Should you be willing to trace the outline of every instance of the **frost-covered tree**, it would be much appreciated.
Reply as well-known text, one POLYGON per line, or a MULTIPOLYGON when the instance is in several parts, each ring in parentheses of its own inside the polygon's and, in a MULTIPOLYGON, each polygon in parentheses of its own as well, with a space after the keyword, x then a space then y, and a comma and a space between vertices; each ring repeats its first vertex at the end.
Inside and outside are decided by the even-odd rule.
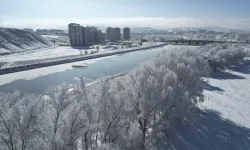
POLYGON ((207 60, 212 72, 214 72, 225 69, 225 68, 230 66, 231 65, 237 63, 235 62, 242 61, 248 54, 247 52, 241 45, 237 44, 226 44, 220 45, 213 44, 206 46, 199 49, 201 56, 202 54, 205 58, 207 60))
POLYGON ((157 67, 161 66, 164 68, 168 68, 172 71, 176 73, 178 80, 183 87, 184 88, 188 91, 188 94, 192 97, 194 101, 198 100, 202 100, 202 91, 201 77, 204 77, 208 76, 209 71, 209 67, 207 62, 208 61, 204 60, 203 56, 198 53, 197 54, 197 50, 187 49, 174 49, 176 50, 162 52, 153 60, 157 67))
POLYGON ((0 107, 0 123, 1 128, 0 132, 1 140, 1 149, 7 149, 14 150, 18 149, 22 150, 31 149, 37 149, 37 143, 43 136, 40 126, 41 120, 42 119, 41 115, 44 110, 44 104, 42 100, 41 96, 33 95, 22 96, 19 92, 15 92, 11 94, 2 94, 1 92, 0 99, 1 102, 0 107))
POLYGON ((165 129, 169 127, 171 123, 171 117, 176 118, 181 117, 179 112, 186 110, 186 109, 181 108, 189 105, 190 101, 185 99, 186 95, 185 90, 180 85, 176 74, 167 68, 162 67, 158 68, 152 63, 147 63, 140 66, 134 72, 130 74, 129 78, 126 84, 128 97, 130 105, 133 109, 132 110, 134 118, 136 121, 137 127, 141 134, 139 141, 141 141, 141 145, 140 149, 145 149, 147 143, 153 140, 153 136, 160 132, 163 128, 159 129, 164 119, 164 127, 165 129))
POLYGON ((68 118, 67 119, 71 107, 70 107, 73 102, 70 96, 71 96, 71 92, 70 91, 72 87, 65 85, 61 85, 63 86, 58 86, 52 87, 46 91, 46 103, 47 107, 46 111, 44 115, 45 116, 44 121, 45 121, 44 126, 44 133, 47 137, 47 139, 50 143, 49 148, 53 150, 57 150, 62 149, 64 144, 64 140, 62 136, 63 132, 66 132, 65 129, 68 118))

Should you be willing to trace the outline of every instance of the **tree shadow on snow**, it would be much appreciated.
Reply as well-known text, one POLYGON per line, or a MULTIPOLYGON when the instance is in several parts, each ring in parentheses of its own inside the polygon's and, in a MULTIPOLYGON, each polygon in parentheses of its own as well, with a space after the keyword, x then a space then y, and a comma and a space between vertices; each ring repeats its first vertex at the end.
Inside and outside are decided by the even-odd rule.
POLYGON ((212 73, 211 78, 216 79, 225 80, 232 79, 230 80, 237 79, 245 79, 245 77, 233 74, 229 72, 217 72, 213 74, 212 73))
POLYGON ((245 74, 250 74, 250 60, 245 60, 245 61, 237 63, 238 64, 229 67, 228 69, 232 70, 233 71, 245 74))
POLYGON ((232 121, 221 118, 219 113, 212 110, 208 110, 204 111, 197 109, 195 111, 196 117, 191 117, 186 120, 185 123, 182 123, 176 126, 174 131, 170 135, 170 140, 166 140, 166 144, 158 147, 159 150, 173 149, 178 150, 187 150, 185 149, 194 150, 245 150, 250 148, 250 129, 245 127, 241 127, 237 125, 232 121))
POLYGON ((218 87, 210 85, 208 82, 204 81, 201 83, 204 85, 204 89, 209 91, 213 91, 224 92, 224 90, 218 87))

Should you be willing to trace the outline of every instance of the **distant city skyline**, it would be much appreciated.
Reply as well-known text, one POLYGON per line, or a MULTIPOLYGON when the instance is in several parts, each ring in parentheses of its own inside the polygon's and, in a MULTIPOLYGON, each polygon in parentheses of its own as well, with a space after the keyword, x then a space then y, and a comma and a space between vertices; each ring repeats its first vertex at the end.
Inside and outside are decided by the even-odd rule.
POLYGON ((124 27, 126 26, 131 27, 148 27, 166 29, 166 28, 185 27, 219 27, 233 29, 250 29, 250 0, 169 0, 92 0, 15 0, 0 0, 0 17, 3 21, 3 26, 7 27, 30 28, 36 29, 37 28, 60 28, 67 29, 67 24, 71 22, 77 22, 83 25, 112 26, 113 27, 117 26, 124 27))

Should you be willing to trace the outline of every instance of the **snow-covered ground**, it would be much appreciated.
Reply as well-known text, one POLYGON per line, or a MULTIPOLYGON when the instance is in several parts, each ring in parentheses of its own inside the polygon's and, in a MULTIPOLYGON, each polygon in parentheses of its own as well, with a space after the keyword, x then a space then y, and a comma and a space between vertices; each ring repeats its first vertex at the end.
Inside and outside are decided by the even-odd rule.
POLYGON ((42 35, 42 37, 44 37, 50 40, 51 41, 55 41, 57 43, 69 43, 69 39, 68 36, 64 36, 52 35, 42 35))
POLYGON ((220 72, 213 75, 209 80, 209 89, 204 91, 205 99, 204 103, 201 103, 200 107, 204 109, 212 109, 220 113, 222 117, 230 120, 240 125, 245 127, 250 128, 250 117, 249 119, 250 113, 250 60, 247 60, 242 63, 237 64, 236 66, 229 69, 224 72, 220 72))
POLYGON ((74 55, 80 55, 80 51, 76 49, 74 49, 70 47, 55 47, 57 48, 50 49, 38 50, 40 51, 25 52, 13 54, 10 55, 0 56, 0 60, 6 62, 22 61, 29 60, 39 59, 50 58, 63 56, 74 55))
POLYGON ((10 51, 3 48, 0 48, 0 54, 9 53, 10 53, 10 51))
POLYGON ((199 109, 195 110, 196 117, 192 117, 187 119, 185 123, 177 126, 171 138, 171 149, 210 150, 220 150, 218 149, 227 150, 246 150, 250 148, 250 76, 250 59, 236 65, 223 72, 215 73, 212 77, 208 78, 208 83, 205 91, 204 92, 205 97, 205 101, 199 104, 199 109))
POLYGON ((103 48, 106 46, 101 45, 97 45, 93 46, 89 49, 75 49, 71 47, 60 47, 62 46, 52 48, 36 50, 32 51, 27 51, 13 54, 9 55, 0 56, 0 62, 8 62, 4 67, 15 66, 19 65, 23 65, 33 63, 39 61, 49 61, 55 59, 61 59, 83 55, 85 55, 85 50, 89 54, 94 51, 96 51, 96 46, 100 47, 99 49, 99 53, 104 53, 114 51, 130 49, 142 47, 146 47, 155 45, 159 44, 163 44, 160 42, 154 43, 150 42, 146 42, 141 46, 139 46, 131 48, 124 48, 122 49, 120 45, 119 49, 112 50, 114 49, 103 48))
MULTIPOLYGON (((59 47, 61 46, 54 48, 44 49, 33 51, 28 51, 14 54, 2 56, 0 56, 0 60, 4 62, 10 62, 19 61, 30 60, 48 58, 59 57, 63 56, 76 55, 80 55, 81 51, 84 53, 85 49, 75 49, 71 47, 59 47)), ((95 45, 95 47, 98 46, 100 46, 99 52, 112 51, 111 49, 106 49, 102 48, 105 47, 100 45, 95 45)), ((147 42, 142 45, 144 46, 148 46, 152 45, 161 44, 160 42, 156 43, 147 42)), ((90 53, 92 51, 97 50, 94 48, 86 50, 90 53)), ((123 51, 125 49, 124 47, 123 51)))

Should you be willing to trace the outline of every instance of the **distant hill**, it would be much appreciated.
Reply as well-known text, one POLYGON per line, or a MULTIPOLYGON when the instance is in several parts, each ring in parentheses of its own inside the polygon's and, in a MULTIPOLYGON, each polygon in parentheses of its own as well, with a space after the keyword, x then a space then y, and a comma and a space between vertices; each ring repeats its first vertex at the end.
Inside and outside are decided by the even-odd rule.
POLYGON ((43 48, 54 46, 54 43, 51 42, 47 39, 43 37, 32 31, 28 31, 20 29, 10 28, 0 28, 0 54, 7 53, 13 53, 21 51, 29 50, 33 50, 43 48))

